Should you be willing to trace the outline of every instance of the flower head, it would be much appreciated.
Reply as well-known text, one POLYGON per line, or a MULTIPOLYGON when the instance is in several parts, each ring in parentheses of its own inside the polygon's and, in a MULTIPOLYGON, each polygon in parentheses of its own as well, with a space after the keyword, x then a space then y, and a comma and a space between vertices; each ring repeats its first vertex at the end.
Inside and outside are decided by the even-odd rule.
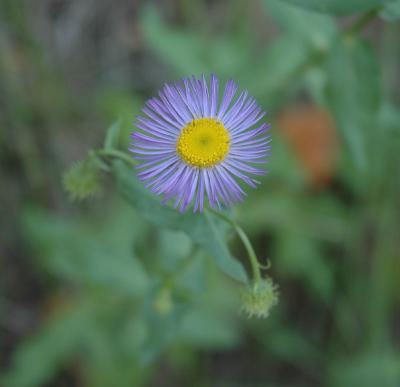
POLYGON ((265 123, 259 123, 265 114, 247 91, 243 91, 235 98, 238 88, 234 81, 227 81, 220 101, 219 94, 219 82, 216 76, 212 75, 208 83, 204 75, 200 78, 183 79, 181 83, 165 85, 158 97, 148 100, 142 110, 145 115, 137 117, 136 126, 139 130, 132 133, 131 151, 138 162, 138 176, 152 192, 163 196, 163 204, 174 199, 174 206, 184 212, 192 202, 194 211, 202 211, 206 197, 211 207, 228 207, 237 202, 242 201, 245 195, 243 184, 255 188, 258 182, 253 175, 264 175, 265 171, 258 167, 265 162, 268 155, 270 138, 267 134, 269 126, 265 123))

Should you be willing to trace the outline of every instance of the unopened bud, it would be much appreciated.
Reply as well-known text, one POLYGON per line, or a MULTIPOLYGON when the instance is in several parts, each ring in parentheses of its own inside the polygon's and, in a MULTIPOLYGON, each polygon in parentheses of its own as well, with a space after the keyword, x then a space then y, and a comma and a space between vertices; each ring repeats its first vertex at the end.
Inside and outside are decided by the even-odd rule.
POLYGON ((268 317, 272 307, 277 304, 278 300, 278 294, 276 285, 269 279, 264 279, 253 284, 247 288, 242 292, 242 310, 247 314, 249 318, 255 316, 255 317, 264 318, 268 317))
POLYGON ((153 305, 154 310, 160 315, 165 315, 169 314, 173 307, 173 303, 170 290, 167 288, 162 288, 156 296, 153 305))
POLYGON ((97 193, 100 189, 100 181, 99 168, 91 158, 74 163, 64 174, 63 179, 63 183, 66 190, 70 195, 73 200, 82 200, 97 193))

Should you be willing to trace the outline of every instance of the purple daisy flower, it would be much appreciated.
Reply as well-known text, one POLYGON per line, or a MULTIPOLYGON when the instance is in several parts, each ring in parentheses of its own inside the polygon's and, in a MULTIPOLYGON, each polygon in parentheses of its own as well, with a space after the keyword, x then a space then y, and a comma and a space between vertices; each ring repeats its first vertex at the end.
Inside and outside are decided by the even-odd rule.
POLYGON ((211 75, 209 84, 204 75, 200 78, 183 79, 181 83, 166 84, 158 96, 147 101, 143 110, 144 116, 137 116, 136 127, 141 130, 133 133, 130 150, 140 163, 137 167, 139 171, 138 176, 152 192, 163 196, 163 204, 174 198, 174 207, 183 212, 194 201, 193 211, 203 211, 206 196, 212 208, 228 207, 243 200, 245 193, 242 187, 243 183, 254 188, 259 183, 252 175, 265 175, 265 171, 257 167, 267 161, 270 139, 267 133, 269 126, 265 123, 258 124, 265 114, 245 89, 235 98, 238 87, 232 80, 227 82, 219 105, 219 82, 216 76, 211 75))

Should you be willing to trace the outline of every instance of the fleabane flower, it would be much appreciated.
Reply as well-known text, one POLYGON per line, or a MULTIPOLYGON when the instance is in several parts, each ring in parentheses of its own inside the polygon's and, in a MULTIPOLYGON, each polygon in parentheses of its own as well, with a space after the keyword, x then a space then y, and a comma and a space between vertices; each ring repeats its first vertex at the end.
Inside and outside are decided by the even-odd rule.
POLYGON ((174 84, 166 84, 157 97, 149 99, 142 110, 143 115, 137 117, 135 125, 139 130, 132 133, 132 141, 130 149, 138 163, 138 178, 154 193, 162 196, 163 203, 173 200, 174 207, 183 212, 193 203, 193 211, 203 211, 206 200, 212 208, 229 207, 235 203, 242 201, 246 194, 244 190, 245 185, 255 188, 259 181, 254 178, 267 172, 259 167, 265 162, 270 148, 268 131, 269 127, 266 123, 259 123, 265 114, 246 89, 238 94, 238 86, 231 80, 227 81, 221 99, 219 95, 219 80, 212 74, 209 81, 203 76, 199 79, 193 77, 174 84))

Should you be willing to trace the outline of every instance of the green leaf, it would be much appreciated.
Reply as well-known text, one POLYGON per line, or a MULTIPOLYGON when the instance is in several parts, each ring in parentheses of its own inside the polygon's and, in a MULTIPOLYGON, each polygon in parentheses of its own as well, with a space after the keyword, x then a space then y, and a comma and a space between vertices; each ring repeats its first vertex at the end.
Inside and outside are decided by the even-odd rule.
POLYGON ((179 334, 179 330, 182 319, 188 309, 188 305, 182 304, 172 303, 171 310, 165 313, 160 313, 154 305, 155 297, 160 289, 155 287, 152 292, 148 293, 143 305, 142 315, 148 330, 151 334, 147 336, 143 343, 143 346, 140 352, 140 362, 145 365, 154 362, 157 357, 176 341, 179 334))
POLYGON ((121 125, 121 119, 119 119, 113 123, 108 129, 106 135, 104 145, 104 149, 107 150, 118 148, 119 140, 121 125))
POLYGON ((245 74, 243 84, 246 84, 247 88, 251 91, 253 95, 269 99, 271 103, 276 103, 276 95, 281 93, 282 91, 287 92, 287 90, 293 88, 292 81, 297 71, 308 61, 308 51, 304 50, 304 46, 300 45, 298 40, 291 36, 285 35, 274 40, 267 48, 257 62, 252 65, 252 71, 245 74))
POLYGON ((166 63, 170 65, 180 73, 185 74, 201 74, 204 70, 204 65, 206 61, 205 51, 201 48, 205 46, 204 39, 197 34, 192 34, 186 30, 186 34, 176 29, 168 28, 165 26, 157 10, 153 7, 146 7, 141 16, 141 24, 144 36, 149 47, 153 49, 166 63))
POLYGON ((213 216, 207 213, 203 214, 194 214, 189 212, 182 214, 175 210, 160 203, 159 199, 149 193, 137 179, 131 168, 119 161, 114 163, 114 172, 117 180, 118 188, 122 196, 146 219, 155 225, 182 231, 186 233, 194 243, 202 248, 213 258, 220 269, 233 278, 242 282, 247 282, 246 274, 242 266, 230 253, 221 230, 213 216))
POLYGON ((76 351, 80 348, 81 344, 90 325, 90 312, 91 308, 88 303, 81 302, 45 324, 39 332, 24 341, 15 351, 12 360, 12 365, 10 370, 0 381, 0 385, 11 387, 33 387, 45 385, 68 360, 72 355, 76 351))
POLYGON ((369 46, 353 39, 339 41, 332 48, 327 59, 326 66, 327 79, 326 98, 329 107, 335 118, 344 140, 348 151, 347 155, 354 173, 349 175, 353 180, 355 176, 361 176, 360 172, 366 172, 368 165, 368 152, 369 146, 373 146, 372 142, 372 136, 376 127, 376 122, 381 99, 379 68, 374 53, 369 46))
POLYGON ((274 357, 279 358, 289 363, 291 363, 305 367, 315 368, 315 365, 321 357, 322 354, 317 347, 313 345, 310 339, 300 332, 293 326, 289 328, 281 325, 280 326, 272 327, 264 335, 260 335, 261 343, 274 357))
POLYGON ((263 2, 268 13, 270 13, 273 19, 279 26, 282 31, 298 41, 302 41, 311 46, 322 49, 326 49, 329 45, 330 41, 335 37, 338 31, 332 17, 328 15, 320 14, 285 3, 280 0, 264 0, 263 2))
POLYGON ((204 72, 216 72, 220 77, 228 76, 230 77, 242 68, 247 68, 248 60, 251 57, 250 52, 251 46, 243 39, 236 38, 229 35, 225 36, 222 35, 209 37, 187 29, 173 27, 166 24, 162 19, 156 8, 148 6, 141 15, 141 27, 148 46, 167 64, 179 74, 187 76, 193 74, 199 75, 204 72))
POLYGON ((290 230, 282 234, 277 237, 277 255, 279 259, 276 264, 279 271, 283 272, 286 276, 290 276, 297 279, 303 280, 305 285, 309 290, 312 295, 326 302, 330 301, 334 287, 334 282, 332 266, 324 257, 321 251, 319 244, 314 240, 302 234, 297 230, 290 230))
POLYGON ((235 316, 240 305, 239 294, 237 286, 220 277, 214 267, 210 267, 208 272, 207 281, 207 286, 201 293, 196 296, 195 302, 191 308, 184 317, 180 329, 180 338, 187 344, 196 348, 207 349, 228 349, 233 348, 239 344, 241 337, 238 321, 235 316))
POLYGON ((384 20, 391 21, 395 21, 399 19, 400 19, 400 0, 394 0, 393 2, 389 2, 385 5, 380 13, 380 15, 384 20))
POLYGON ((114 213, 112 219, 99 225, 88 225, 78 221, 65 220, 41 210, 28 210, 24 215, 24 230, 27 238, 37 253, 37 258, 40 262, 49 272, 67 280, 78 283, 99 286, 131 296, 141 295, 147 290, 148 278, 140 261, 132 256, 131 248, 132 238, 130 233, 121 234, 119 230, 132 227, 132 221, 128 218, 129 214, 114 213), (112 232, 118 230, 118 234, 112 232))
POLYGON ((355 386, 374 387, 381 385, 387 387, 395 387, 399 386, 400 378, 400 359, 399 354, 395 352, 390 348, 383 348, 378 352, 370 352, 362 353, 358 355, 354 355, 350 358, 331 362, 329 365, 328 377, 329 381, 328 385, 335 387, 351 387, 355 386))
POLYGON ((393 0, 282 0, 288 3, 307 9, 324 13, 328 13, 336 15, 343 15, 350 14, 356 12, 360 12, 369 10, 383 5, 392 1, 393 0))
POLYGON ((185 317, 182 324, 180 335, 186 342, 193 346, 204 349, 227 349, 232 348, 239 343, 239 334, 235 322, 230 315, 224 315, 215 310, 207 310, 207 308, 193 308, 185 317))

